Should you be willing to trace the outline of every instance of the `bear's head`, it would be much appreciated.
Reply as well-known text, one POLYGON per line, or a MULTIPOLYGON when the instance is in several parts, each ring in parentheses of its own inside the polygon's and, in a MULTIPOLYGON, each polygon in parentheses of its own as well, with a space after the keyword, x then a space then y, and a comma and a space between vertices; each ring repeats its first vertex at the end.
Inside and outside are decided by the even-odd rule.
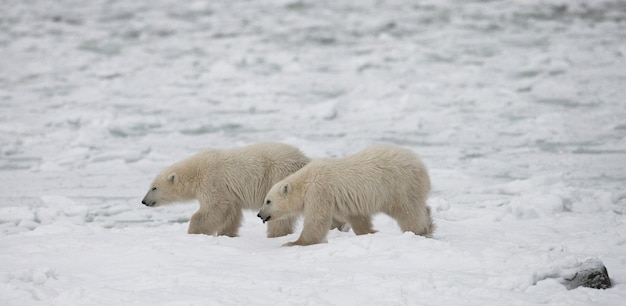
POLYGON ((293 184, 286 180, 279 182, 272 187, 265 198, 263 205, 257 216, 262 219, 264 223, 271 220, 273 221, 283 219, 298 214, 302 211, 304 202, 299 190, 294 190, 293 184))
POLYGON ((143 199, 141 204, 151 207, 159 206, 186 200, 183 196, 183 187, 179 175, 170 169, 166 169, 157 175, 153 181, 147 193, 143 199))

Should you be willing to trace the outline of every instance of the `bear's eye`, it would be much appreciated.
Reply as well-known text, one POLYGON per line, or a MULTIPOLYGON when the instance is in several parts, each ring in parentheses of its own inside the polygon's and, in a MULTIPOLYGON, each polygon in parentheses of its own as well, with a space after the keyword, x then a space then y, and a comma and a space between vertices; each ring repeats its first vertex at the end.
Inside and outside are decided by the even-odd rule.
POLYGON ((157 189, 157 187, 153 187, 152 190, 152 191, 156 191, 157 189))
POLYGON ((272 201, 268 200, 267 199, 266 204, 271 204, 271 202, 272 201))

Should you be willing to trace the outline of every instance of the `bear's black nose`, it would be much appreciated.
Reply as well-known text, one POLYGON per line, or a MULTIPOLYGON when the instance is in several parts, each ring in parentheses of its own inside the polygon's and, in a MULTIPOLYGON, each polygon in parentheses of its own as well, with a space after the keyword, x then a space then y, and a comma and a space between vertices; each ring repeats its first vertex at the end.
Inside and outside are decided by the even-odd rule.
POLYGON ((141 203, 145 205, 147 205, 146 201, 144 200, 143 199, 141 203))
POLYGON ((257 217, 259 217, 263 222, 264 223, 268 221, 269 219, 270 221, 271 216, 269 216, 265 217, 261 216, 260 211, 257 215, 257 217))

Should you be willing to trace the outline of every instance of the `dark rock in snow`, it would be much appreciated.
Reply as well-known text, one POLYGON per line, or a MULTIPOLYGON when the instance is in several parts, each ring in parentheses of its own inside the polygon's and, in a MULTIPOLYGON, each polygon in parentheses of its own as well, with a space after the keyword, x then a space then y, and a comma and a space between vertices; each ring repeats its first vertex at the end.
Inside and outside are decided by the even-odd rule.
POLYGON ((600 259, 588 259, 583 262, 571 267, 564 269, 562 277, 563 277, 565 286, 570 290, 581 286, 597 289, 606 289, 611 287, 611 282, 606 268, 600 259))

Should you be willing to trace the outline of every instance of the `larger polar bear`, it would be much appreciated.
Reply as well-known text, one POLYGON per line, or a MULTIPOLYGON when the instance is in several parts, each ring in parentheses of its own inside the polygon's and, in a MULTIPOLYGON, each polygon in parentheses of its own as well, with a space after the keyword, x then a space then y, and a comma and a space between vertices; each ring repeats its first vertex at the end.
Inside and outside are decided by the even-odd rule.
POLYGON ((302 233, 296 241, 285 244, 284 246, 317 244, 324 241, 329 229, 333 217, 347 221, 357 235, 373 233, 371 218, 373 214, 384 213, 395 219, 402 231, 410 231, 418 235, 430 237, 435 228, 426 202, 430 188, 430 179, 426 168, 418 156, 411 151, 394 145, 374 145, 354 155, 342 158, 330 158, 313 161, 295 173, 274 185, 270 190, 258 215, 263 221, 278 222, 300 214, 304 214, 304 224, 302 233))
MULTIPOLYGON (((236 237, 243 218, 242 209, 252 209, 257 210, 262 206, 265 195, 274 184, 300 169, 310 161, 299 149, 289 145, 277 143, 261 143, 244 147, 226 150, 205 150, 164 169, 155 177, 142 203, 147 206, 153 207, 182 201, 198 200, 200 204, 199 210, 191 217, 188 233, 193 234, 223 235, 236 237)), ((289 217, 279 222, 268 224, 267 233, 268 237, 284 236, 293 232, 297 217, 289 217)))

